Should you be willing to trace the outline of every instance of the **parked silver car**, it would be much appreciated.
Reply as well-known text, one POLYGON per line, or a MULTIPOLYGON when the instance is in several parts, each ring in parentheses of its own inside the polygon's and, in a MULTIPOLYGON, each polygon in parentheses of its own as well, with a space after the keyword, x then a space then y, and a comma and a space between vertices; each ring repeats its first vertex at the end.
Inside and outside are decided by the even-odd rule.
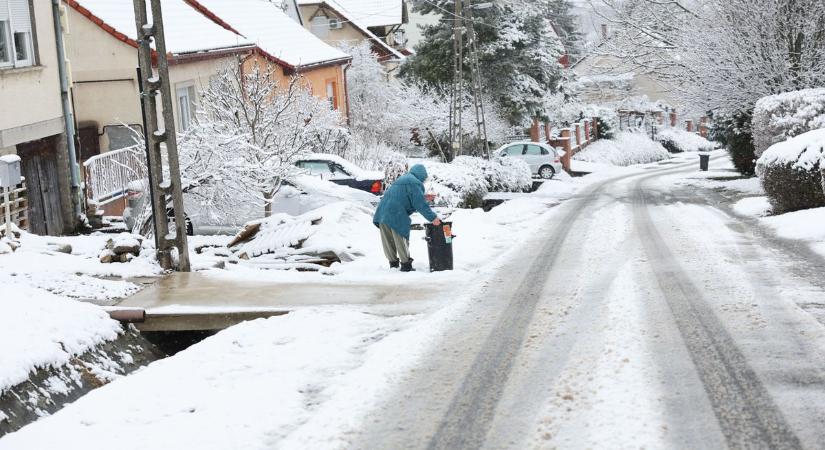
POLYGON ((552 179, 555 175, 563 170, 561 158, 565 153, 564 151, 542 143, 532 142, 514 142, 504 145, 496 150, 496 155, 503 157, 513 157, 521 159, 529 165, 534 177, 545 179, 552 179))

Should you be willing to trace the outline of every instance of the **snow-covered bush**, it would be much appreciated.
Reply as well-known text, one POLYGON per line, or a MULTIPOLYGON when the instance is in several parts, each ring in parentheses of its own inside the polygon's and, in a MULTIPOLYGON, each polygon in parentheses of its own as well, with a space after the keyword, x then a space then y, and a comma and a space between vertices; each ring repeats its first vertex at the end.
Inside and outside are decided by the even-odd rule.
POLYGON ((709 141, 698 134, 675 128, 664 128, 657 133, 656 140, 658 142, 671 153, 691 152, 710 151, 714 149, 714 145, 709 141))
POLYGON ((668 151, 660 144, 650 139, 646 134, 638 133, 620 132, 612 139, 600 139, 573 156, 573 159, 588 162, 608 164, 619 166, 626 166, 654 162, 670 158, 668 151))
POLYGON ((482 206, 484 197, 489 193, 484 175, 466 166, 428 161, 423 162, 429 175, 426 185, 427 192, 436 195, 436 205, 463 208, 476 208, 482 206))
POLYGON ((756 103, 752 121, 753 137, 755 148, 755 154, 759 156, 772 145, 815 129, 825 128, 825 88, 796 91, 764 97, 756 103))
POLYGON ((467 156, 459 156, 452 162, 455 165, 466 167, 485 180, 488 192, 523 192, 529 190, 532 186, 532 174, 529 165, 521 159, 513 158, 495 158, 488 160, 482 158, 467 156))
POLYGON ((822 175, 820 171, 825 164, 825 129, 806 133, 769 147, 758 160, 756 170, 775 213, 780 214, 797 210, 825 206, 825 195, 822 175))

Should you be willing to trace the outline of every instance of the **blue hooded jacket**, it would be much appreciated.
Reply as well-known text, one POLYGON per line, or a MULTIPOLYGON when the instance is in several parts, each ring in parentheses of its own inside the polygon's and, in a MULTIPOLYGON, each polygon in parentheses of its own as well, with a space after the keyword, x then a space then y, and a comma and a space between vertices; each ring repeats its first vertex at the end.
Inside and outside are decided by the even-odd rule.
POLYGON ((429 221, 434 221, 438 217, 429 206, 424 196, 425 190, 423 183, 428 177, 426 169, 423 165, 418 164, 413 166, 408 173, 398 178, 385 193, 379 204, 373 219, 374 225, 386 224, 404 238, 409 239, 411 223, 410 216, 417 211, 429 221))

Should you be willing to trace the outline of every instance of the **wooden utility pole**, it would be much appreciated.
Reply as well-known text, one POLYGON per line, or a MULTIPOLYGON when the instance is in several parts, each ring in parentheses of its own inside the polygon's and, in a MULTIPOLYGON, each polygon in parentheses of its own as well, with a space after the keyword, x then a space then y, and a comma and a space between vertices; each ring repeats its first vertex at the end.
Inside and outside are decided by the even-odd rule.
POLYGON ((184 272, 190 271, 190 266, 176 137, 168 70, 168 63, 161 6, 161 0, 149 0, 151 8, 152 20, 148 21, 146 0, 134 0, 135 18, 139 46, 138 50, 139 68, 142 76, 140 97, 146 113, 146 129, 149 176, 151 186, 151 200, 153 215, 157 257, 161 267, 168 270, 174 268, 172 250, 178 249, 178 263, 177 270, 184 272), (175 233, 170 233, 167 209, 170 198, 174 219, 175 233), (153 42, 157 64, 157 74, 153 73, 153 42), (164 179, 163 161, 167 161, 169 177, 164 179), (158 96, 160 97, 161 117, 158 116, 158 96), (163 129, 159 128, 162 119, 163 129))

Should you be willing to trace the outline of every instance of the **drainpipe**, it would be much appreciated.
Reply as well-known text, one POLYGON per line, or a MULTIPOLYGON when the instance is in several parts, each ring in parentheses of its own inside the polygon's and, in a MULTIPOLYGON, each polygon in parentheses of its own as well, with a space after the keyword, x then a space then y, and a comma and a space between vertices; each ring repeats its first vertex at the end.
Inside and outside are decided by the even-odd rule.
POLYGON ((343 69, 344 93, 346 105, 346 121, 348 126, 351 126, 350 101, 348 89, 348 80, 347 71, 352 67, 352 62, 350 62, 345 65, 343 69))
POLYGON ((57 50, 57 62, 60 80, 62 106, 66 132, 71 180, 72 201, 74 217, 77 221, 81 216, 81 189, 79 169, 76 152, 75 142, 76 132, 74 124, 74 118, 70 103, 69 92, 69 85, 66 64, 66 58, 61 20, 60 6, 61 8, 60 0, 52 0, 52 5, 56 46, 57 50))

